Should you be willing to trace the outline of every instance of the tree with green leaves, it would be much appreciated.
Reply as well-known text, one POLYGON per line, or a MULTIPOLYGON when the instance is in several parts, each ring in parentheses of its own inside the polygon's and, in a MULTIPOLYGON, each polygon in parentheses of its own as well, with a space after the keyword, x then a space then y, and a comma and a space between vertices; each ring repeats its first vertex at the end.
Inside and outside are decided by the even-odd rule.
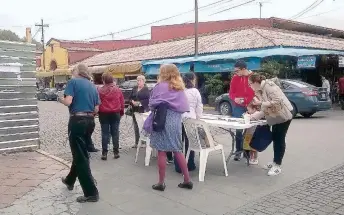
MULTIPOLYGON (((16 33, 11 31, 12 30, 4 30, 0 29, 0 40, 4 40, 16 42, 26 42, 26 37, 20 38, 16 33)), ((36 45, 37 49, 41 49, 42 48, 42 44, 34 39, 32 39, 32 43, 36 45)))

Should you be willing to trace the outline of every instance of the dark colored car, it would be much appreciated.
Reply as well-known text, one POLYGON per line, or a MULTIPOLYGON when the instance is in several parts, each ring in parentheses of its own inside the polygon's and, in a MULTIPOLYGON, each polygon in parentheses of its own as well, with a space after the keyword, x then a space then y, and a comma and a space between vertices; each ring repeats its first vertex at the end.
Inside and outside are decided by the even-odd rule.
POLYGON ((50 101, 54 100, 56 101, 58 96, 58 92, 60 92, 55 88, 44 88, 46 89, 41 89, 37 91, 36 96, 37 100, 43 100, 50 101))
MULTIPOLYGON (((313 116, 316 112, 328 110, 332 107, 331 101, 327 92, 326 88, 319 88, 304 82, 296 80, 280 79, 281 88, 284 93, 294 107, 293 113, 294 117, 299 113, 306 118, 313 116)), ((216 98, 215 102, 216 106, 216 110, 220 112, 223 115, 231 115, 232 109, 232 102, 229 98, 228 93, 220 96, 216 98)))
MULTIPOLYGON (((119 87, 122 91, 124 96, 125 103, 126 105, 129 104, 129 98, 131 94, 132 90, 136 85, 137 87, 137 80, 128 80, 130 81, 126 81, 120 84, 119 83, 119 87)), ((152 90, 157 83, 157 81, 155 80, 146 80, 146 85, 150 91, 151 90, 152 90)))

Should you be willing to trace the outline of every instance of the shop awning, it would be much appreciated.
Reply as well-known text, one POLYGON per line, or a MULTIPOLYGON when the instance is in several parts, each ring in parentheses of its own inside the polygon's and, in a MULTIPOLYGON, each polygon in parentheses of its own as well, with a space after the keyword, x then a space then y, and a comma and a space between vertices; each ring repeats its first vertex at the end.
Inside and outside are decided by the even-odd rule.
POLYGON ((66 76, 71 75, 71 70, 69 69, 57 69, 53 71, 53 75, 56 76, 66 76))
POLYGON ((339 55, 343 55, 344 51, 329 50, 317 49, 297 48, 289 47, 272 47, 274 48, 256 49, 251 49, 247 50, 218 53, 203 55, 195 57, 194 56, 190 57, 173 58, 169 59, 154 60, 150 60, 142 61, 142 66, 149 65, 158 65, 171 63, 178 64, 182 64, 188 62, 196 62, 198 61, 203 62, 207 62, 217 60, 222 60, 231 59, 235 60, 245 58, 262 58, 272 56, 292 56, 297 57, 301 56, 322 55, 327 55, 332 54, 339 55))
POLYGON ((109 65, 105 65, 89 67, 89 70, 90 74, 101 74, 105 72, 110 72, 113 74, 129 75, 130 74, 137 74, 141 73, 141 71, 142 67, 141 62, 136 61, 136 62, 119 63, 117 64, 109 65))
MULTIPOLYGON (((189 72, 190 70, 191 65, 192 63, 194 67, 194 71, 197 73, 212 73, 229 72, 234 71, 235 60, 213 60, 215 61, 205 62, 201 61, 195 62, 189 62, 181 64, 174 64, 180 69, 178 70, 182 73, 189 72)), ((261 59, 259 58, 246 58, 245 61, 247 63, 248 69, 253 70, 258 70, 260 69, 261 59)), ((157 75, 159 72, 160 65, 154 64, 149 64, 143 66, 144 73, 148 75, 157 75)))
POLYGON ((36 73, 36 77, 39 78, 52 77, 54 75, 53 72, 45 71, 37 71, 36 73))

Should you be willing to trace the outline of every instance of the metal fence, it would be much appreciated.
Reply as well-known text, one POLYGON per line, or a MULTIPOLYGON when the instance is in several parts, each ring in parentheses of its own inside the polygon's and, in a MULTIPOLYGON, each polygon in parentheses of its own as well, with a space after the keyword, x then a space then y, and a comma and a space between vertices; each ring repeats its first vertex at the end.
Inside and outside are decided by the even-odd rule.
POLYGON ((35 67, 36 69, 35 56, 35 45, 31 44, 5 41, 0 41, 0 150, 15 149, 25 149, 38 147, 39 143, 39 118, 36 97, 35 99, 36 88, 35 67))

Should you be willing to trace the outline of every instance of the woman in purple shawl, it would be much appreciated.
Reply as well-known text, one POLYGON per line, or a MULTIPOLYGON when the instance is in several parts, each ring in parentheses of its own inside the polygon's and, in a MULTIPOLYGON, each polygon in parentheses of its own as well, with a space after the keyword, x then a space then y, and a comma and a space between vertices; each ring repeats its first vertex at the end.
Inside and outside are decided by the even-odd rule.
POLYGON ((153 131, 153 118, 152 113, 147 119, 144 124, 144 130, 150 134, 150 142, 152 147, 158 150, 158 158, 159 182, 151 187, 155 190, 164 191, 166 186, 164 182, 165 178, 166 164, 166 152, 173 152, 175 160, 178 162, 184 176, 184 182, 179 184, 178 187, 186 189, 192 189, 193 185, 190 179, 188 170, 185 158, 182 152, 182 114, 189 111, 189 106, 187 98, 184 92, 185 87, 177 67, 172 64, 161 65, 158 82, 151 94, 149 101, 149 108, 152 110, 156 109, 161 103, 167 104, 167 111, 164 131, 158 132, 153 131))

